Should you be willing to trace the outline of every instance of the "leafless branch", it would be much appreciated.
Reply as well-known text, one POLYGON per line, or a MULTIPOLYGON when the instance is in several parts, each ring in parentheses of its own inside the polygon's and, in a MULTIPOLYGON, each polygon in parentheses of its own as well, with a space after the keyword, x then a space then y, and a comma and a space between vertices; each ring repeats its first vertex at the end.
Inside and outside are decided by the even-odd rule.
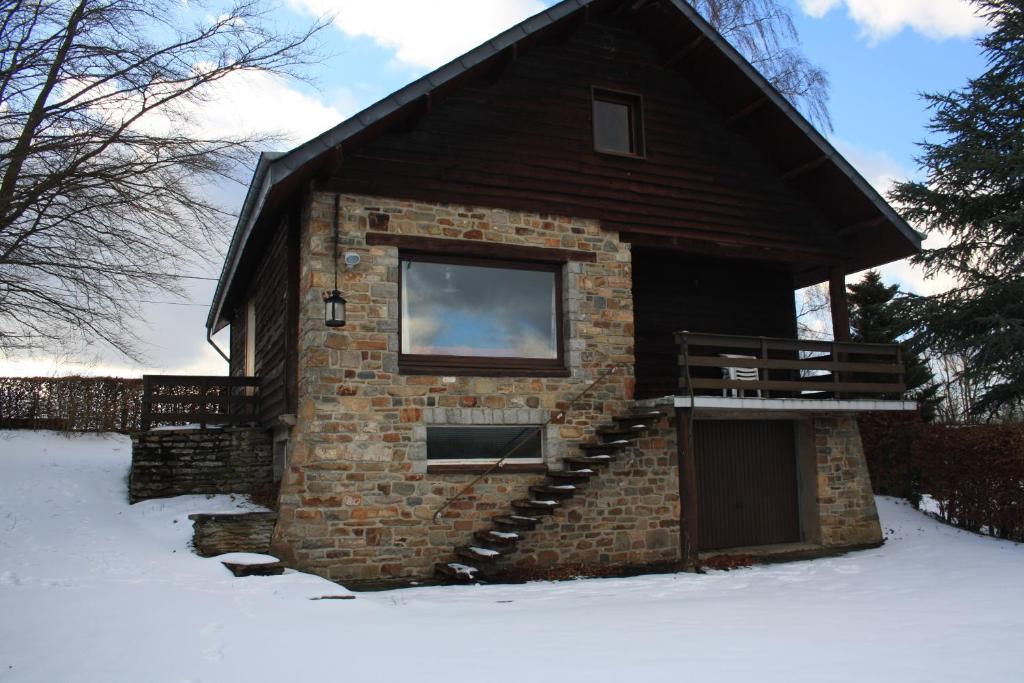
POLYGON ((0 353, 55 347, 72 335, 105 342, 136 360, 141 355, 130 324, 142 315, 141 304, 153 292, 181 292, 174 263, 209 259, 209 245, 228 229, 232 216, 200 191, 204 184, 244 181, 245 169, 273 137, 251 132, 221 137, 200 134, 191 117, 213 94, 211 86, 235 72, 258 71, 301 78, 301 68, 315 57, 311 41, 324 26, 321 22, 295 34, 276 31, 264 5, 256 0, 183 4, 177 0, 38 0, 0 4, 0 353))

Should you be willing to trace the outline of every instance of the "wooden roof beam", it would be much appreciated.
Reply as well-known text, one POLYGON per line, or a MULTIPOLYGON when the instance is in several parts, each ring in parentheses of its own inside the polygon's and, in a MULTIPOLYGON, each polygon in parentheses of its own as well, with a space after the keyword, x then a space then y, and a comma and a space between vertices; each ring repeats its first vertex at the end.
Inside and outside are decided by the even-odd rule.
POLYGON ((727 117, 725 123, 726 127, 731 127, 756 111, 769 101, 767 96, 761 96, 749 104, 737 111, 727 117))
POLYGON ((782 174, 782 178, 787 181, 795 179, 807 173, 816 169, 825 163, 829 157, 825 155, 821 155, 809 161, 792 168, 782 174))
POLYGON ((587 5, 573 15, 556 25, 557 28, 554 29, 552 42, 557 45, 563 44, 569 40, 573 34, 590 20, 591 6, 587 5))
POLYGON ((887 222, 887 218, 883 216, 878 216, 878 217, 845 226, 839 229, 836 233, 840 236, 845 236, 861 230, 877 226, 887 222))
POLYGON ((490 86, 495 84, 509 67, 517 61, 519 57, 519 44, 517 42, 512 44, 504 50, 498 58, 494 60, 494 65, 483 78, 483 82, 490 86))
POLYGON ((431 112, 433 99, 432 94, 429 92, 421 96, 416 103, 411 112, 403 123, 402 128, 408 132, 414 131, 424 117, 431 112))
MULTIPOLYGON (((633 13, 641 9, 645 6, 649 4, 651 0, 635 0, 632 2, 626 1, 622 2, 611 12, 611 16, 616 18, 627 13, 633 13)), ((589 10, 589 4, 584 8, 589 10)))
POLYGON ((673 66, 684 59, 694 51, 702 46, 706 41, 706 36, 702 33, 682 48, 673 54, 661 65, 666 68, 673 66))

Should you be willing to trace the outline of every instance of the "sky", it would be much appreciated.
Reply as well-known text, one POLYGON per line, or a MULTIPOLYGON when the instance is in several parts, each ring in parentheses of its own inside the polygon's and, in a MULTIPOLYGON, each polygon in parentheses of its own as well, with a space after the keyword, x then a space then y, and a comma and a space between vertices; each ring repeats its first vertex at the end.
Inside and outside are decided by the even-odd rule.
MULTIPOLYGON (((895 179, 920 178, 915 159, 918 143, 926 138, 929 116, 918 93, 946 91, 964 86, 968 79, 981 73, 985 65, 975 41, 985 28, 965 0, 782 0, 792 12, 806 57, 829 73, 833 130, 827 135, 836 147, 882 193, 895 179)), ((548 0, 281 0, 273 18, 282 26, 300 26, 319 16, 333 15, 332 25, 321 34, 322 61, 310 68, 311 83, 296 83, 258 74, 238 75, 221 84, 210 105, 198 117, 209 130, 234 129, 241 122, 252 129, 279 132, 286 138, 283 149, 302 143, 514 24, 556 3, 548 0)), ((145 373, 224 374, 228 367, 206 342, 204 325, 215 283, 212 279, 187 280, 185 297, 155 297, 137 326, 147 357, 145 363, 136 363, 100 346, 84 348, 74 344, 32 357, 0 359, 0 375, 60 375, 73 373, 136 376, 145 373)), ((905 262, 884 267, 884 278, 916 293, 929 294, 942 288, 942 281, 929 281, 905 262)), ((221 255, 212 255, 210 262, 186 266, 187 274, 200 278, 217 278, 221 255)), ((246 189, 240 185, 218 188, 223 204, 237 212, 246 189)), ((225 349, 228 341, 226 330, 214 339, 225 349)))

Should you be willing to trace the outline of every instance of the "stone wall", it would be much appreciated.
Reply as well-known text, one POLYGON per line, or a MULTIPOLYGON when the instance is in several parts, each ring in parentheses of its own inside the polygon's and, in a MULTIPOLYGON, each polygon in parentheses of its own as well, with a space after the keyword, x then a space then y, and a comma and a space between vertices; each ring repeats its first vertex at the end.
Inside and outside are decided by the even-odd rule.
POLYGON ((813 420, 814 453, 816 461, 817 479, 816 487, 821 543, 826 547, 867 545, 880 543, 882 538, 880 525, 856 418, 852 417, 820 417, 813 420))
POLYGON ((188 494, 251 493, 273 484, 272 442, 265 431, 249 428, 153 430, 133 434, 132 466, 129 481, 130 502, 148 499, 188 494))
POLYGON ((188 516, 193 523, 193 544, 197 554, 204 557, 211 557, 231 552, 268 553, 273 532, 277 518, 277 512, 250 512, 230 514, 192 514, 188 516))
POLYGON ((573 499, 563 501, 563 507, 534 531, 525 533, 517 552, 509 562, 510 572, 575 565, 584 569, 603 567, 629 567, 678 562, 680 558, 680 502, 674 417, 657 422, 648 436, 637 440, 635 447, 625 452, 608 468, 599 468, 600 474, 592 478, 573 499))
MULTIPOLYGON (((301 233, 298 422, 292 431, 273 552, 293 566, 346 582, 415 579, 432 575, 434 562, 451 559, 454 547, 468 543, 474 530, 485 528, 490 517, 510 511, 509 503, 543 478, 541 474, 504 474, 486 477, 468 497, 455 503, 436 524, 433 512, 472 479, 472 475, 427 473, 425 425, 442 422, 535 424, 568 407, 568 401, 608 368, 620 368, 548 430, 546 457, 555 468, 573 443, 593 437, 594 428, 628 406, 633 390, 633 325, 629 247, 593 221, 479 208, 342 195, 340 201, 341 251, 355 251, 363 258, 358 267, 343 273, 342 291, 348 302, 347 326, 329 331, 323 324, 322 293, 334 285, 333 228, 334 195, 315 192, 306 208, 301 233), (563 306, 568 327, 565 341, 570 377, 451 377, 398 374, 398 249, 366 245, 365 234, 370 229, 379 232, 594 252, 595 262, 569 262, 563 266, 563 306)), ((658 562, 678 554, 678 498, 674 448, 659 436, 634 461, 627 459, 589 485, 590 490, 557 514, 553 526, 526 544, 519 560, 524 564, 658 562)))

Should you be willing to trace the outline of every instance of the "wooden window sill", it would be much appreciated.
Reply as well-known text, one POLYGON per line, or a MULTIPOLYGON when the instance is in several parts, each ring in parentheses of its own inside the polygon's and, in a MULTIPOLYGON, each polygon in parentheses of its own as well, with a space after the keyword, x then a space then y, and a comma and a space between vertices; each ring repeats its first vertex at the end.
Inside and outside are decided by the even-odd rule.
MULTIPOLYGON (((468 464, 427 464, 427 474, 482 474, 486 472, 492 467, 494 463, 468 464)), ((506 463, 501 467, 494 470, 492 474, 547 474, 549 468, 543 463, 506 463)))

